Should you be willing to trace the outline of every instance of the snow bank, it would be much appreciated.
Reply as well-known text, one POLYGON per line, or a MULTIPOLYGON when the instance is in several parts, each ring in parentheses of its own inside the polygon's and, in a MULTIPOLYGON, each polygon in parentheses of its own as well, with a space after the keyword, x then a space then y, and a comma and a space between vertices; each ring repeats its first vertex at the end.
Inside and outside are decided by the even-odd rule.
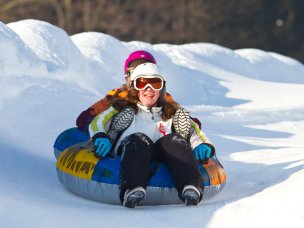
POLYGON ((7 24, 0 23, 0 215, 0 227, 81 227, 86 226, 125 227, 166 227, 170 226, 181 227, 283 227, 302 224, 304 215, 297 205, 303 205, 303 150, 304 68, 300 62, 280 54, 253 49, 232 50, 214 44, 200 43, 180 45, 161 44, 153 45, 138 41, 124 42, 106 34, 91 32, 77 34, 69 37, 65 31, 46 22, 34 20, 25 20, 7 24), (173 206, 140 207, 132 211, 121 207, 92 202, 70 194, 58 182, 55 169, 55 159, 52 149, 53 142, 60 132, 75 125, 75 121, 78 114, 102 97, 109 90, 123 83, 123 63, 128 54, 137 49, 149 50, 156 58, 158 63, 165 73, 168 81, 168 90, 176 100, 187 107, 191 113, 202 121, 204 130, 216 146, 218 156, 228 173, 227 185, 221 194, 195 208, 187 208, 182 205, 173 206))

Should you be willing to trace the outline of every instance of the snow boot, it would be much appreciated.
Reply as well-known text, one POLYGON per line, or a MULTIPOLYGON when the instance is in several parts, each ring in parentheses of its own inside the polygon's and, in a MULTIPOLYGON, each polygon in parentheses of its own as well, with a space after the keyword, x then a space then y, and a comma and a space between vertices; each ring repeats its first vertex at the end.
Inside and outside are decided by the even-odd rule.
POLYGON ((187 140, 190 133, 191 125, 191 119, 188 111, 187 110, 183 108, 178 108, 173 118, 173 126, 175 131, 187 140))
POLYGON ((132 107, 125 107, 117 114, 113 117, 110 129, 111 129, 108 133, 112 143, 114 144, 117 138, 121 132, 128 128, 131 124, 134 118, 135 113, 135 109, 132 107))
POLYGON ((124 197, 123 206, 130 208, 134 208, 135 207, 142 202, 145 196, 146 192, 144 188, 140 187, 135 187, 137 188, 126 190, 124 197))
POLYGON ((186 206, 196 206, 199 202, 201 198, 201 194, 199 190, 195 187, 192 185, 186 185, 183 190, 182 195, 185 201, 186 206))

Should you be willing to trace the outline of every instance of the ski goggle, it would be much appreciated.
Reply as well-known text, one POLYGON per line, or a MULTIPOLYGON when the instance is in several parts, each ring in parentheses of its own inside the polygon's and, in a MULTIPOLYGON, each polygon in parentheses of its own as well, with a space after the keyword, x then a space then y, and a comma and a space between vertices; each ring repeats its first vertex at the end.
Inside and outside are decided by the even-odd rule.
POLYGON ((163 78, 155 77, 148 78, 144 77, 139 77, 135 79, 133 84, 135 89, 141 91, 139 90, 144 90, 148 87, 150 86, 152 89, 156 90, 160 90, 162 89, 164 85, 164 81, 161 79, 163 78))

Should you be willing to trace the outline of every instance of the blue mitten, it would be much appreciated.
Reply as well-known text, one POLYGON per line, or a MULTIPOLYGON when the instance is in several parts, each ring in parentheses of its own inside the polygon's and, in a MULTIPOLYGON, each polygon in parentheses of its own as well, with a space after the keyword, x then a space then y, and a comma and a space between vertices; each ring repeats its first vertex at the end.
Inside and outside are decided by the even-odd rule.
POLYGON ((196 146, 194 150, 194 152, 196 159, 204 161, 206 161, 211 157, 212 151, 212 150, 208 145, 204 144, 199 144, 201 145, 196 146))
POLYGON ((109 139, 110 138, 96 138, 94 142, 94 144, 96 147, 95 152, 98 157, 105 157, 110 151, 112 147, 112 145, 109 139))

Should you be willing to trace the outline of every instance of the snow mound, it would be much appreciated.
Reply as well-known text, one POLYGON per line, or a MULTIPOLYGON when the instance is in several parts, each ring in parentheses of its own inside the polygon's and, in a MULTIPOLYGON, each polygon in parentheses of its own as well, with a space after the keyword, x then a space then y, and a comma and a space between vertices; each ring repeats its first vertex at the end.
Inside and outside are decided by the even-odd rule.
POLYGON ((277 227, 298 226, 303 223, 304 213, 298 206, 303 204, 303 173, 304 157, 303 152, 304 102, 304 65, 291 58, 275 53, 254 49, 233 50, 213 44, 197 43, 180 45, 162 44, 151 44, 139 41, 123 42, 107 34, 92 32, 76 34, 70 37, 65 31, 47 22, 35 20, 23 20, 8 24, 0 23, 0 207, 0 227, 96 227, 102 225, 106 227, 171 227, 277 227), (66 191, 60 184, 56 175, 56 163, 52 149, 55 138, 64 130, 75 126, 75 120, 80 113, 106 94, 111 89, 119 87, 124 82, 123 65, 126 57, 131 51, 145 49, 153 54, 167 79, 167 91, 194 116, 202 121, 203 130, 215 145, 218 157, 228 174, 227 184, 222 193, 194 208, 187 208, 182 205, 170 206, 140 207, 131 212, 122 207, 88 201, 66 191), (119 219, 113 220, 113 212, 119 219))

